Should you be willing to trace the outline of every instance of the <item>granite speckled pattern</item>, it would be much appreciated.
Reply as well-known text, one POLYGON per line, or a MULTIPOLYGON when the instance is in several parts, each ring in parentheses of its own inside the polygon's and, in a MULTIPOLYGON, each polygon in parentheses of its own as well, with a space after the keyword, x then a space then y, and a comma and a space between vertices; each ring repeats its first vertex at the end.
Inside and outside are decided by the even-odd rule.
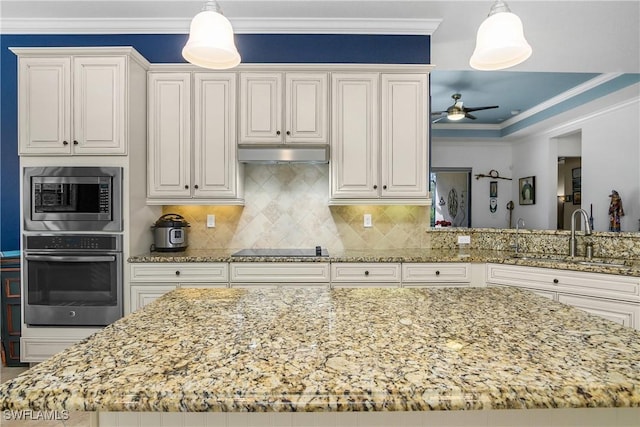
POLYGON ((180 289, 167 294, 156 301, 0 386, 1 409, 143 411, 384 411, 610 407, 640 407, 640 332, 518 289, 510 288, 405 289, 269 289, 180 289))
POLYGON ((596 261, 621 264, 616 266, 595 263, 591 265, 579 264, 587 259, 583 257, 576 257, 572 258, 566 255, 558 255, 546 253, 530 253, 518 258, 514 257, 513 251, 504 251, 473 249, 464 250, 443 248, 398 249, 382 250, 374 249, 348 250, 332 253, 327 257, 230 257, 235 250, 217 250, 191 249, 181 252, 155 252, 131 257, 127 260, 131 263, 169 262, 342 262, 413 262, 417 263, 448 262, 497 263, 599 273, 605 273, 636 277, 640 277, 640 259, 597 258, 596 261))

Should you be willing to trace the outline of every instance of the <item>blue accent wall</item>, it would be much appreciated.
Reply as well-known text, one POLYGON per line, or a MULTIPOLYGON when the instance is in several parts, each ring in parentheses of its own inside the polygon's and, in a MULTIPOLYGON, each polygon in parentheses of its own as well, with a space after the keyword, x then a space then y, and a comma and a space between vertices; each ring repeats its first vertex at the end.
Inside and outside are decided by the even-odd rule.
MULTIPOLYGON (((187 35, 138 35, 1 35, 0 41, 0 251, 18 250, 20 237, 19 198, 19 160, 17 152, 17 57, 7 48, 11 47, 120 46, 132 46, 152 63, 185 63, 180 52, 187 39, 187 35)), ((236 35, 236 41, 243 63, 337 63, 430 64, 430 37, 418 35, 342 35, 270 34, 266 35, 250 34, 236 35)))

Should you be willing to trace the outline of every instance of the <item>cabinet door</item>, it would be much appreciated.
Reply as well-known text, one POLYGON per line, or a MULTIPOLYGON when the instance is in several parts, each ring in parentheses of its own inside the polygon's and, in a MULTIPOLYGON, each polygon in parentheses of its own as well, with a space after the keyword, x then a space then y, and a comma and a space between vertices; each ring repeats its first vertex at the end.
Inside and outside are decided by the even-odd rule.
POLYGON ((381 158, 381 175, 382 197, 428 197, 428 133, 427 119, 428 87, 426 74, 382 74, 381 115, 381 158))
POLYGON ((131 304, 130 302, 131 312, 133 312, 143 307, 164 295, 164 294, 176 289, 177 285, 176 284, 154 285, 138 285, 132 284, 130 288, 131 290, 131 304))
POLYGON ((331 197, 335 199, 356 198, 375 198, 379 196, 378 183, 378 81, 379 75, 375 73, 358 74, 344 73, 333 73, 332 78, 332 119, 331 176, 331 197))
POLYGON ((190 108, 191 78, 190 73, 149 73, 148 80, 148 166, 148 198, 191 198, 191 113, 190 108))
POLYGON ((594 314, 625 326, 640 329, 640 304, 628 302, 609 300, 597 298, 593 298, 577 295, 573 295, 558 293, 558 301, 578 308, 592 314, 594 314))
POLYGON ((285 78, 285 143, 328 143, 328 127, 327 118, 328 104, 327 73, 286 73, 285 78))
POLYGON ((240 73, 240 128, 239 143, 264 143, 268 144, 281 143, 283 139, 282 118, 282 73, 240 73))
POLYGON ((195 89, 194 94, 194 170, 193 193, 196 198, 233 198, 238 197, 238 186, 237 165, 235 144, 236 126, 235 112, 236 92, 236 73, 195 73, 194 78, 195 89))
POLYGON ((127 150, 126 131, 126 57, 75 57, 73 61, 74 65, 73 76, 74 85, 73 92, 73 154, 126 154, 127 150))
POLYGON ((19 58, 18 95, 19 141, 19 154, 71 154, 71 61, 70 57, 55 57, 53 58, 19 58))

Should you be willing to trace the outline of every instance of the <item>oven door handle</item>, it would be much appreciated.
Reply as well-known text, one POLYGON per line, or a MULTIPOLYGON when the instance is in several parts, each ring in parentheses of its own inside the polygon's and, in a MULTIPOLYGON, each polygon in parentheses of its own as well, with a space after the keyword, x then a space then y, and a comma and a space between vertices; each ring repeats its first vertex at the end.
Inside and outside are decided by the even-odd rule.
POLYGON ((116 260, 116 256, 80 256, 58 255, 25 255, 25 259, 31 261, 39 261, 62 262, 112 262, 116 260))

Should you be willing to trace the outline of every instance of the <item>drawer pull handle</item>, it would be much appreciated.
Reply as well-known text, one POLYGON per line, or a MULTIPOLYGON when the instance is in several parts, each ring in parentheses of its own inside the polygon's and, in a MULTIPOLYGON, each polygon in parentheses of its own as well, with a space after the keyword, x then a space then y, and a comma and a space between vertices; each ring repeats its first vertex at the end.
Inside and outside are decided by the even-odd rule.
POLYGON ((559 282, 560 281, 556 278, 552 280, 554 281, 553 282, 554 284, 558 284, 559 282))
POLYGON ((440 271, 438 270, 436 270, 435 273, 436 276, 439 276, 440 275, 440 271))
POLYGON ((365 276, 368 276, 370 274, 368 270, 364 272, 365 276))
POLYGON ((177 276, 181 275, 180 274, 180 271, 176 271, 175 274, 177 276))

